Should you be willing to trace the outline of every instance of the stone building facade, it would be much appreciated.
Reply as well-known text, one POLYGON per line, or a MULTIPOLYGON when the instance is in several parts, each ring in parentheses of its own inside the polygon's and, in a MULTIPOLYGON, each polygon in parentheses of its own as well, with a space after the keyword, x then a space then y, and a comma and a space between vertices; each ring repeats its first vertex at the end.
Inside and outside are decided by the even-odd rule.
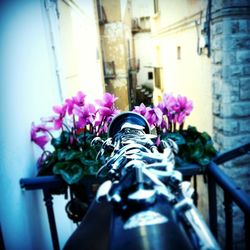
POLYGON ((122 110, 128 110, 130 101, 130 91, 129 70, 130 66, 129 64, 131 57, 133 57, 131 25, 131 0, 126 1, 96 0, 96 5, 98 12, 100 38, 101 42, 105 87, 106 91, 110 92, 116 95, 119 98, 116 102, 117 107, 122 110))
MULTIPOLYGON (((237 1, 215 1, 217 3, 213 5, 212 23, 211 26, 211 54, 213 97, 213 117, 214 139, 218 147, 222 151, 227 150, 235 146, 239 146, 250 141, 250 52, 250 5, 249 1, 238 1, 236 5, 233 3, 237 1)), ((249 192, 250 186, 243 185, 249 192)), ((242 163, 240 164, 243 168, 242 163)), ((243 182, 241 181, 239 185, 243 182)))
MULTIPOLYGON (((250 142, 250 1, 246 0, 237 1, 231 0, 229 1, 213 1, 212 5, 211 22, 211 55, 212 77, 213 101, 213 126, 214 140, 217 144, 217 148, 222 152, 230 149, 250 142)), ((229 175, 236 183, 239 187, 250 193, 250 168, 249 164, 250 160, 250 155, 231 161, 223 165, 223 171, 229 175)), ((243 249, 242 241, 244 228, 241 212, 235 207, 233 207, 234 225, 234 249, 243 249)), ((223 209, 223 196, 218 206, 223 209)), ((219 222, 224 215, 220 209, 219 222)), ((220 231, 223 238, 224 226, 221 226, 220 231)))

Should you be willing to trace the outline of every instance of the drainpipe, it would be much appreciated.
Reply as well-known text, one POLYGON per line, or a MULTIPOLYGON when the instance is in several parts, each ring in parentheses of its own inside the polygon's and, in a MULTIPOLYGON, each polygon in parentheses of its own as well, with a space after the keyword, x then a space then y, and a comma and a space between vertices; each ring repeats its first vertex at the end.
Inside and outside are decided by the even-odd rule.
POLYGON ((204 24, 204 29, 203 27, 202 33, 205 34, 206 38, 206 44, 207 52, 207 56, 210 57, 211 53, 211 28, 210 30, 211 16, 212 0, 208 0, 207 8, 206 13, 206 20, 204 24))

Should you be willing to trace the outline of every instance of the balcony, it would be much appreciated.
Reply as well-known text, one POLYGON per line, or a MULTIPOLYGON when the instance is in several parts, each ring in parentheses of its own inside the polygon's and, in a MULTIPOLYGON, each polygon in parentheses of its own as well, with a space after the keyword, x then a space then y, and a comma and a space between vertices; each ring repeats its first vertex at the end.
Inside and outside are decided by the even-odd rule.
MULTIPOLYGON (((216 239, 218 236, 218 209, 217 205, 218 201, 217 188, 218 186, 223 191, 224 197, 224 208, 225 218, 223 223, 225 223, 225 249, 233 249, 234 240, 233 235, 234 226, 232 212, 232 204, 234 203, 244 213, 244 219, 245 249, 250 249, 250 196, 243 190, 238 188, 236 184, 220 169, 219 165, 220 165, 231 160, 249 153, 250 147, 250 143, 229 151, 216 157, 205 169, 197 165, 189 164, 178 169, 183 174, 184 178, 193 178, 193 186, 195 190, 194 200, 194 204, 197 204, 197 199, 199 192, 197 189, 197 181, 196 179, 197 175, 205 175, 208 181, 208 193, 209 215, 209 224, 211 231, 216 239)), ((47 210, 48 218, 53 246, 54 249, 60 249, 57 231, 57 226, 55 222, 52 199, 53 201, 53 192, 54 188, 63 187, 66 185, 63 180, 55 176, 44 176, 46 177, 24 178, 20 180, 21 188, 32 191, 33 190, 41 190, 44 196, 45 206, 47 210)))
POLYGON ((141 32, 150 32, 151 30, 150 17, 148 16, 144 16, 137 18, 133 18, 132 21, 132 33, 135 34, 141 32))

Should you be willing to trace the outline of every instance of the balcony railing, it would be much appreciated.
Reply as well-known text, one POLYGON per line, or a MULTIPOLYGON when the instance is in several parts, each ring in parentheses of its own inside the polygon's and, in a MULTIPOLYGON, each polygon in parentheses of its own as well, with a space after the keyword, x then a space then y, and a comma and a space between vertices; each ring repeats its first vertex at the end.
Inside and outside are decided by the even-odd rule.
MULTIPOLYGON (((207 167, 205 171, 197 165, 193 164, 189 164, 178 169, 183 175, 185 179, 193 176, 194 179, 193 184, 195 189, 194 202, 197 205, 197 198, 196 175, 205 174, 208 178, 208 190, 209 212, 209 227, 216 238, 218 236, 217 201, 216 186, 220 186, 224 193, 224 199, 225 223, 226 227, 225 234, 226 249, 232 249, 233 245, 233 227, 232 204, 233 202, 244 212, 245 230, 245 249, 250 249, 250 196, 243 190, 238 188, 236 184, 220 169, 218 165, 248 153, 250 149, 250 143, 218 156, 207 167)), ((56 224, 53 207, 53 192, 54 188, 67 188, 67 186, 61 178, 57 176, 43 176, 45 177, 25 178, 21 179, 20 182, 21 188, 28 190, 35 190, 39 189, 43 192, 44 200, 47 211, 53 247, 54 250, 60 249, 56 224)))
POLYGON ((218 156, 212 163, 208 165, 206 171, 208 178, 208 188, 209 210, 209 218, 210 228, 216 238, 218 234, 218 226, 217 203, 216 186, 218 186, 223 190, 224 196, 224 202, 225 224, 225 249, 233 249, 233 214, 232 207, 233 203, 237 205, 242 211, 244 215, 245 233, 245 249, 250 249, 250 241, 249 237, 250 233, 250 195, 236 185, 218 166, 218 164, 222 164, 250 152, 250 143, 245 145, 218 156))

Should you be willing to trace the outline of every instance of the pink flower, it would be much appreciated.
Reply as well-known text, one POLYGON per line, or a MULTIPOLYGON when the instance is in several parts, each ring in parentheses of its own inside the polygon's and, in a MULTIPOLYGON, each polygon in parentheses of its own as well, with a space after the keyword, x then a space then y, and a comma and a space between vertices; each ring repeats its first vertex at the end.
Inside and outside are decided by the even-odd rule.
POLYGON ((105 117, 112 116, 113 112, 114 111, 110 108, 105 107, 101 107, 98 111, 101 117, 105 117))
POLYGON ((188 98, 184 96, 178 96, 177 100, 178 100, 179 105, 180 109, 180 112, 185 112, 186 115, 189 115, 193 109, 193 106, 192 101, 186 99, 188 98))
POLYGON ((113 106, 115 102, 118 98, 111 94, 107 92, 104 95, 102 100, 96 100, 96 103, 101 106, 104 107, 110 108, 113 107, 113 106))
POLYGON ((157 107, 162 111, 163 115, 167 116, 169 122, 172 122, 177 111, 178 111, 178 105, 177 100, 173 95, 165 94, 164 94, 163 98, 163 102, 159 103, 157 107))
POLYGON ((142 103, 141 102, 140 106, 135 106, 133 110, 135 112, 139 114, 140 114, 146 118, 148 122, 151 127, 158 126, 160 126, 162 124, 163 114, 162 110, 158 107, 150 108, 152 107, 147 107, 142 103))
POLYGON ((178 96, 177 99, 179 107, 178 113, 177 113, 176 117, 176 121, 180 124, 182 124, 185 120, 186 116, 188 116, 191 112, 193 108, 193 106, 192 101, 186 100, 188 99, 184 96, 178 96))
POLYGON ((50 138, 48 134, 49 128, 48 128, 44 125, 37 125, 36 127, 34 123, 32 123, 31 134, 31 141, 32 141, 36 144, 42 149, 44 149, 45 145, 50 141, 50 138))
POLYGON ((80 106, 74 105, 73 114, 77 115, 78 116, 77 127, 78 128, 82 128, 89 124, 93 124, 94 118, 95 120, 96 109, 94 105, 92 104, 85 104, 84 106, 80 106))
POLYGON ((162 124, 163 114, 160 108, 156 107, 152 108, 148 107, 147 110, 146 115, 145 113, 145 118, 146 118, 148 122, 151 127, 158 126, 158 127, 162 124))
POLYGON ((142 115, 143 116, 145 116, 147 112, 147 107, 142 103, 141 102, 140 106, 135 106, 133 110, 135 112, 142 115))
POLYGON ((71 115, 73 111, 74 105, 80 106, 84 106, 85 102, 85 98, 86 96, 83 92, 79 91, 76 96, 75 96, 70 99, 66 99, 66 101, 65 102, 67 106, 68 114, 71 115))
POLYGON ((170 111, 175 111, 175 113, 178 109, 178 103, 176 97, 175 97, 172 95, 168 94, 164 94, 163 99, 164 104, 167 110, 170 111))
POLYGON ((107 133, 106 132, 108 131, 108 127, 113 118, 114 117, 119 114, 120 111, 118 109, 114 108, 100 107, 102 108, 99 108, 96 114, 96 118, 95 121, 94 126, 99 126, 98 132, 99 130, 99 135, 103 132, 107 133))
POLYGON ((190 101, 184 96, 180 96, 176 97, 172 95, 168 94, 164 94, 163 99, 163 101, 156 106, 161 110, 163 114, 163 118, 160 128, 164 130, 166 129, 170 129, 170 131, 173 127, 171 126, 174 125, 174 129, 177 122, 179 125, 183 125, 184 122, 186 118, 191 112, 193 108, 192 101, 190 101), (168 119, 164 119, 165 117, 168 119))
POLYGON ((54 118, 54 128, 57 130, 61 129, 63 124, 63 120, 66 114, 67 106, 65 103, 64 105, 60 106, 54 106, 53 108, 54 112, 59 116, 55 117, 54 118))

